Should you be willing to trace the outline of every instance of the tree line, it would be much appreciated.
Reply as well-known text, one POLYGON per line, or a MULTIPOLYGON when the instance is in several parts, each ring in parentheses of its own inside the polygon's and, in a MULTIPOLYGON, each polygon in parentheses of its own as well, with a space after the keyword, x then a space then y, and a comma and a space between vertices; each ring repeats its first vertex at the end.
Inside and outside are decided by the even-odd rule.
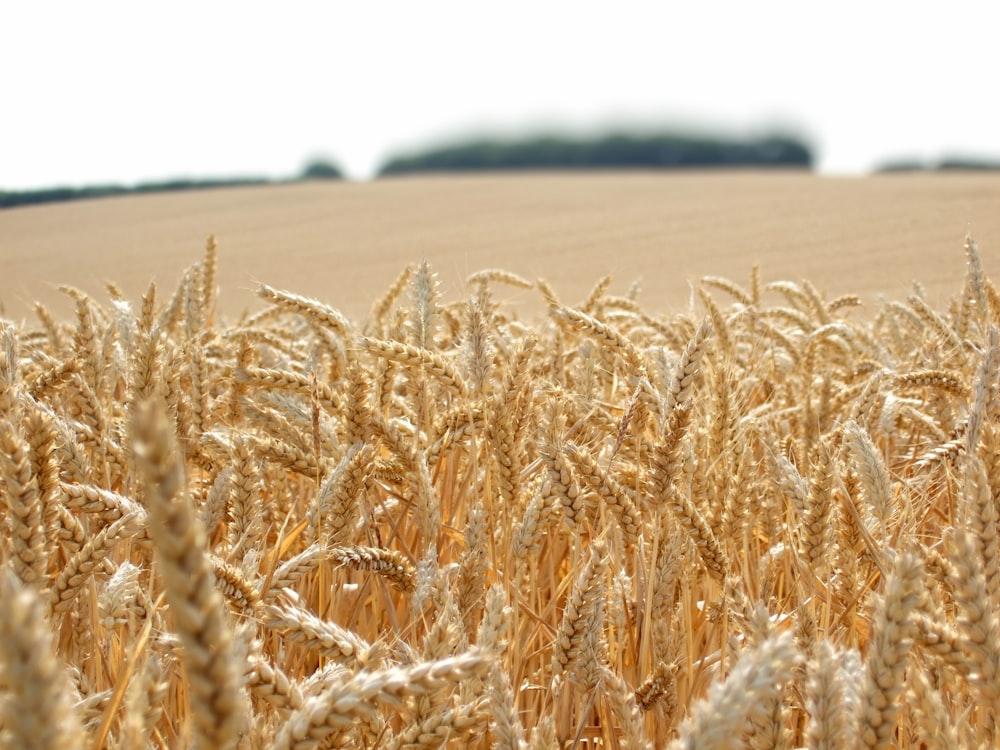
POLYGON ((92 198, 232 187, 266 185, 278 182, 293 182, 312 180, 342 179, 343 175, 338 166, 325 161, 315 161, 308 164, 297 177, 290 180, 276 181, 260 177, 244 177, 209 179, 194 179, 184 178, 169 180, 145 182, 134 186, 114 185, 101 185, 78 187, 56 187, 22 191, 0 191, 0 209, 14 207, 92 198))
MULTIPOLYGON (((665 134, 646 136, 614 134, 590 139, 575 139, 558 136, 547 136, 511 141, 476 139, 389 158, 377 172, 378 177, 422 172, 554 169, 671 169, 725 167, 793 167, 810 169, 814 163, 810 146, 794 138, 776 135, 756 139, 732 140, 686 135, 665 134)), ((12 207, 79 199, 159 192, 270 184, 276 182, 265 178, 243 177, 209 180, 181 179, 143 183, 135 186, 107 185, 79 187, 57 187, 24 191, 0 191, 0 208, 12 207)), ((325 160, 313 160, 298 175, 281 183, 323 179, 338 180, 344 177, 338 165, 325 160)))
POLYGON ((523 140, 505 141, 484 139, 455 144, 390 158, 379 171, 380 176, 418 172, 533 169, 664 169, 744 167, 789 167, 812 168, 814 155, 806 144, 792 137, 774 136, 744 140, 731 140, 668 134, 651 136, 611 135, 594 139, 572 139, 549 136, 523 140))

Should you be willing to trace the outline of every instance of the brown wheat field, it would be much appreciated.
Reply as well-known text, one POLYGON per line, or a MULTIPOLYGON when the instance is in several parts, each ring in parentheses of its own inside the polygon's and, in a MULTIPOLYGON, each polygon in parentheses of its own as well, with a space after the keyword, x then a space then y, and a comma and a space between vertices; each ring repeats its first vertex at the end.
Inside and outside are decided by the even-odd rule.
POLYGON ((315 185, 91 202, 1 213, 6 317, 0 320, 0 746, 51 748, 991 748, 1000 743, 1000 294, 991 279, 999 180, 984 176, 904 177, 835 181, 794 174, 405 179, 379 185, 315 185))

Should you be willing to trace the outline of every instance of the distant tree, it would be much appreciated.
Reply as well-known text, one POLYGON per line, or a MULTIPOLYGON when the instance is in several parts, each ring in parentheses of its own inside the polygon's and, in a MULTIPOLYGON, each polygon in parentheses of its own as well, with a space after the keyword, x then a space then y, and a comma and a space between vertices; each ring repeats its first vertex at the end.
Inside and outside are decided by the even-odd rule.
POLYGON ((1000 171, 1000 160, 986 158, 945 156, 936 162, 926 162, 915 159, 898 159, 885 162, 874 169, 875 173, 912 172, 971 171, 1000 171))
POLYGON ((937 169, 942 170, 969 171, 991 171, 1000 170, 1000 162, 994 159, 969 157, 946 157, 939 162, 937 169))
POLYGON ((929 171, 934 167, 917 159, 908 159, 904 158, 885 162, 877 166, 873 171, 877 174, 902 173, 912 172, 929 171))
POLYGON ((325 160, 313 160, 308 163, 301 173, 300 179, 307 180, 336 180, 343 179, 343 175, 340 169, 335 165, 325 160))

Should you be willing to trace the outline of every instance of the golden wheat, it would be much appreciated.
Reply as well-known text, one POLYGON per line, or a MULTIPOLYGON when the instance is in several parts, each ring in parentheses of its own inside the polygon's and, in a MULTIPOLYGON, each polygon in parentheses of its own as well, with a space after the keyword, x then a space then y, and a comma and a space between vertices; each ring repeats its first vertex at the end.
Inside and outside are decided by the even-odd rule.
POLYGON ((217 243, 213 239, 164 304, 152 286, 135 307, 111 284, 108 304, 74 288, 75 318, 62 323, 38 305, 38 328, 0 320, 0 484, 4 615, 0 654, 0 745, 13 747, 478 748, 978 747, 994 745, 1000 705, 1000 306, 972 240, 966 242, 967 279, 950 306, 936 310, 920 292, 867 315, 853 294, 829 300, 809 281, 763 281, 757 267, 746 286, 715 275, 700 280, 692 307, 672 314, 643 306, 638 286, 617 297, 607 276, 576 304, 563 303, 552 285, 493 268, 470 275, 467 299, 446 302, 427 263, 406 268, 363 321, 352 321, 326 302, 261 285, 262 310, 230 324, 216 312, 217 243), (492 300, 496 284, 537 289, 547 314, 528 324, 492 300))

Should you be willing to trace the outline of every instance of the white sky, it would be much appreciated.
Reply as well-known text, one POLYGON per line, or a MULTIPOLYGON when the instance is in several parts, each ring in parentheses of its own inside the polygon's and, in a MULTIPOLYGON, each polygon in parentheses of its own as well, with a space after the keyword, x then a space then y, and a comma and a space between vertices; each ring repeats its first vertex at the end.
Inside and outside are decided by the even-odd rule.
POLYGON ((0 190, 65 184, 126 183, 177 176, 294 175, 314 155, 329 157, 355 178, 369 178, 385 156, 472 130, 514 135, 564 127, 587 133, 617 127, 711 126, 727 135, 755 134, 776 125, 797 130, 814 145, 822 172, 859 173, 890 157, 936 158, 946 153, 1000 157, 999 2, 956 0, 945 2, 759 0, 656 2, 642 0, 493 2, 431 0, 267 3, 175 0, 169 2, 7 2, 0 14, 0 190))

